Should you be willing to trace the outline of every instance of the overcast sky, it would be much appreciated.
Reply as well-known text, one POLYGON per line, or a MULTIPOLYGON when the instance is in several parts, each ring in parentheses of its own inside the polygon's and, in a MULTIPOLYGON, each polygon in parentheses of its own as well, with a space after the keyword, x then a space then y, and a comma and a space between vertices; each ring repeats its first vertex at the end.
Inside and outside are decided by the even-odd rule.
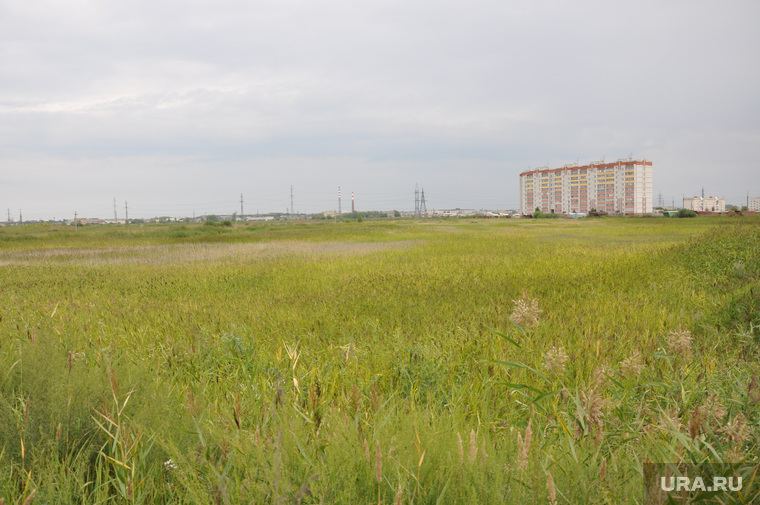
POLYGON ((112 217, 114 197, 120 218, 128 200, 130 217, 239 212, 241 192, 246 213, 288 210, 292 185, 295 212, 337 209, 337 186, 343 189, 343 209, 350 208, 350 192, 356 192, 357 209, 413 209, 415 183, 425 190, 427 208, 518 208, 519 173, 530 168, 633 157, 653 161, 655 201, 661 192, 667 202, 700 193, 727 197, 728 203, 745 203, 747 193, 760 197, 760 4, 757 0, 521 1, 397 1, 77 0, 57 1, 0 0, 0 210, 28 220, 84 216, 112 217))

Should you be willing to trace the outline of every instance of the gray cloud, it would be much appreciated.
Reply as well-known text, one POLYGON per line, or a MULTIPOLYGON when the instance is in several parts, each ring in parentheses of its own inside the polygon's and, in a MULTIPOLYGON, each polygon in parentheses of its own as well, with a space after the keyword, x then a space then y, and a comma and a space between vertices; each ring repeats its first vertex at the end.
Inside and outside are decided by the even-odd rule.
POLYGON ((233 1, 25 2, 14 0, 0 3, 0 150, 5 178, 14 180, 0 191, 0 205, 27 208, 27 216, 49 217, 76 207, 107 215, 113 199, 144 201, 145 215, 162 208, 181 213, 194 203, 230 202, 210 211, 224 212, 234 208, 241 191, 262 202, 263 210, 282 210, 289 205, 289 185, 301 186, 302 211, 334 207, 336 187, 361 189, 365 201, 393 208, 411 208, 414 182, 420 182, 437 207, 517 207, 517 174, 530 166, 623 157, 632 154, 654 160, 655 192, 671 198, 702 188, 740 204, 748 188, 760 197, 760 178, 755 159, 760 132, 760 69, 754 64, 760 35, 754 27, 760 8, 756 1, 688 1, 622 3, 594 1, 462 2, 233 1))

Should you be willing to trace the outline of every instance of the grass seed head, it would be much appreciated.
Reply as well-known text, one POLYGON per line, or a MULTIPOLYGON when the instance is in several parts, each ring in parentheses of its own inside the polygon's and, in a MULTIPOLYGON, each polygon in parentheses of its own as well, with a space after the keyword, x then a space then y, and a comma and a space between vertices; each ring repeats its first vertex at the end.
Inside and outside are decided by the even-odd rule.
POLYGON ((457 432, 458 445, 457 446, 460 466, 463 464, 464 458, 463 442, 461 436, 459 432, 457 432))
POLYGON ((620 363, 620 367, 622 374, 629 378, 637 378, 644 366, 639 351, 635 351, 632 355, 624 360, 620 363))
POLYGON ((667 343, 669 350, 675 354, 687 359, 691 358, 691 345, 693 340, 691 333, 688 329, 679 328, 678 330, 672 330, 667 337, 667 343))
MULTIPOLYGON (((594 370, 593 375, 593 384, 595 388, 603 388, 607 383, 609 379, 609 376, 612 372, 607 365, 601 365, 594 370)), ((566 392, 563 393, 567 394, 566 392)))
POLYGON ((527 468, 529 455, 529 451, 532 440, 532 431, 531 422, 529 421, 525 431, 525 435, 524 440, 518 431, 518 446, 519 450, 518 459, 520 469, 524 472, 527 468))
POLYGON ((23 505, 30 505, 32 502, 37 490, 36 489, 33 489, 29 495, 23 503, 23 505))
POLYGON ((382 454, 380 445, 380 441, 376 441, 376 463, 375 468, 376 474, 376 478, 378 485, 382 483, 382 454))
POLYGON ((719 430, 726 438, 728 440, 737 444, 741 444, 749 439, 749 428, 745 416, 741 413, 739 413, 722 428, 719 430))
POLYGON ((538 307, 538 303, 537 299, 530 299, 526 293, 523 293, 522 298, 513 301, 514 305, 513 311, 510 317, 517 324, 523 327, 530 328, 537 327, 539 324, 539 316, 542 311, 538 307))
POLYGON ((718 398, 716 394, 712 393, 704 402, 702 409, 706 419, 711 426, 716 426, 721 424, 726 414, 726 410, 722 402, 718 398))
POLYGON ((561 374, 564 370, 565 364, 568 360, 568 356, 565 351, 564 347, 559 347, 553 346, 545 355, 545 367, 548 371, 557 374, 561 374))
POLYGON ((748 385, 747 390, 747 397, 750 402, 755 403, 760 402, 760 389, 758 386, 757 375, 753 375, 748 385))
MULTIPOLYGON (((599 444, 603 435, 604 419, 604 415, 603 410, 606 406, 608 402, 602 396, 599 392, 592 388, 588 390, 581 392, 580 399, 583 412, 582 419, 579 417, 581 413, 575 413, 579 421, 584 421, 586 426, 590 432, 594 433, 595 437, 595 444, 599 444)), ((579 425, 577 434, 581 435, 579 425)))
POLYGON ((471 463, 474 462, 477 456, 478 450, 476 436, 474 429, 472 429, 470 434, 469 455, 469 460, 471 463))
POLYGON ((689 430, 689 434, 692 439, 695 439, 703 429, 705 414, 704 410, 697 406, 694 410, 689 420, 688 428, 689 430))
POLYGON ((741 463, 747 458, 747 452, 743 451, 740 445, 735 445, 728 451, 727 451, 723 457, 724 462, 731 464, 736 464, 741 463))
POLYGON ((555 505, 556 503, 556 491, 552 474, 549 472, 547 472, 547 494, 548 500, 550 504, 555 505))

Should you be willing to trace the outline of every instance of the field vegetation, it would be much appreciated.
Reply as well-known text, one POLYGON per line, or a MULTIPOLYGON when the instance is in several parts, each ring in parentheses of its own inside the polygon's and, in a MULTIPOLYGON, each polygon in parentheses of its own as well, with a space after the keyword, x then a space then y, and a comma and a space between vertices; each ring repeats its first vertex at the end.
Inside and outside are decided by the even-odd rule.
POLYGON ((382 220, 204 225, 137 225, 78 228, 35 225, 0 228, 0 503, 271 504, 643 503, 643 466, 648 462, 756 462, 760 437, 760 219, 702 217, 682 220, 631 218, 524 220, 382 220))

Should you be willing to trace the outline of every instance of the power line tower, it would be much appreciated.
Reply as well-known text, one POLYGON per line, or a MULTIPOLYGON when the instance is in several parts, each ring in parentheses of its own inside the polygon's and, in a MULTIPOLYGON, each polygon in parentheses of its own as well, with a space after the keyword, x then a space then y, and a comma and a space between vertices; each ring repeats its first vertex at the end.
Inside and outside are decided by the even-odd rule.
POLYGON ((354 193, 352 190, 351 197, 351 211, 353 215, 355 212, 355 204, 354 193))
POLYGON ((117 219, 116 201, 116 200, 115 196, 113 200, 114 214, 114 223, 116 223, 117 219))
POLYGON ((244 214, 243 199, 243 195, 241 192, 240 199, 240 216, 242 220, 244 214))
POLYGON ((128 224, 128 204, 126 200, 125 203, 125 225, 128 224))
POLYGON ((340 216, 342 215, 341 202, 341 189, 339 185, 338 188, 338 215, 340 216))
POLYGON ((290 210, 291 214, 295 215, 294 209, 293 192, 293 187, 291 184, 290 189, 290 210))
POLYGON ((419 209, 420 217, 423 217, 427 216, 427 212, 425 198, 424 187, 421 192, 420 202, 419 209))
POLYGON ((417 184, 415 184, 415 203, 414 218, 419 218, 420 216, 420 200, 419 189, 417 184))

